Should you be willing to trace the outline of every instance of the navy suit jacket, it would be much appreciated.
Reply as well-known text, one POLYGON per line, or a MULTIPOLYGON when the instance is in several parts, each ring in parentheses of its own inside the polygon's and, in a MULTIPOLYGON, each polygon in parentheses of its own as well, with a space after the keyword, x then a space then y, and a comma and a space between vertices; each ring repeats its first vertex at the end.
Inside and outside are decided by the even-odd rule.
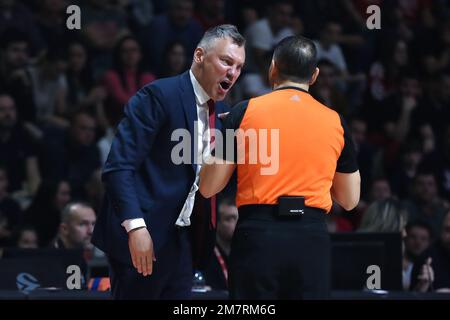
MULTIPOLYGON (((166 242, 176 231, 175 223, 180 213, 195 178, 196 164, 194 164, 194 140, 198 136, 194 132, 194 121, 198 121, 195 97, 189 75, 189 71, 178 76, 157 80, 141 88, 129 101, 125 107, 125 116, 118 126, 107 161, 104 166, 102 177, 105 187, 105 198, 96 223, 92 240, 93 244, 114 258, 124 263, 132 265, 128 244, 128 234, 121 224, 125 219, 143 218, 151 235, 156 256, 166 242), (182 128, 189 130, 191 148, 191 163, 175 165, 171 158, 172 150, 181 140, 172 141, 171 137, 174 130, 182 128)), ((217 115, 229 110, 223 103, 216 102, 216 128, 221 130, 221 122, 217 115)))

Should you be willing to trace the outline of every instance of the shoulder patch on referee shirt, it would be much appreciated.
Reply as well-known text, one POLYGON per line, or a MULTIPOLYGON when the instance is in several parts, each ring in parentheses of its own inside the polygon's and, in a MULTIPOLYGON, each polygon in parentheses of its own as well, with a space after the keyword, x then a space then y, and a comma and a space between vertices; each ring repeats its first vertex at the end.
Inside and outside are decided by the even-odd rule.
POLYGON ((296 94, 294 95, 290 98, 291 101, 298 102, 300 101, 300 97, 296 94))

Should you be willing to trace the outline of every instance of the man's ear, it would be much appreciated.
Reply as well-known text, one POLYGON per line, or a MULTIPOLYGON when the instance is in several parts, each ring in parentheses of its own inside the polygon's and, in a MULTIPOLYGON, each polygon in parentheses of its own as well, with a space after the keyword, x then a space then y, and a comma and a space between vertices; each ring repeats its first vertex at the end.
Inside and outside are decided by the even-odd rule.
POLYGON ((271 62, 268 73, 268 77, 269 83, 273 89, 276 84, 277 83, 275 83, 278 76, 278 70, 275 63, 274 59, 272 59, 271 62))
POLYGON ((67 223, 63 222, 59 225, 59 232, 64 235, 67 235, 68 233, 68 227, 67 223))
POLYGON ((197 47, 194 52, 194 56, 193 58, 195 63, 201 63, 203 61, 205 53, 205 50, 203 48, 197 47))
POLYGON ((315 83, 320 72, 319 68, 317 66, 313 74, 309 83, 309 86, 311 86, 315 83))

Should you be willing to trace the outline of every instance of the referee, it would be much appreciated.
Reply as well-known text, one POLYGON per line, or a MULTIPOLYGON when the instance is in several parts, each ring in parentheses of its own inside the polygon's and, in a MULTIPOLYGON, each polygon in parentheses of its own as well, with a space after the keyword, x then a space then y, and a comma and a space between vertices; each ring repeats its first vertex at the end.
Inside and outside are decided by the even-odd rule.
POLYGON ((238 183, 236 201, 239 212, 239 220, 232 240, 229 273, 229 289, 231 299, 300 299, 304 298, 321 299, 328 298, 330 289, 330 242, 325 220, 334 200, 346 210, 351 210, 358 204, 360 193, 360 177, 350 133, 344 120, 338 113, 320 103, 307 92, 319 75, 316 48, 311 40, 296 35, 282 40, 275 48, 269 72, 269 80, 273 89, 271 93, 239 103, 222 121, 224 129, 256 132, 258 145, 268 137, 271 130, 279 130, 278 139, 269 140, 267 150, 277 151, 280 163, 272 164, 276 169, 267 174, 267 161, 252 162, 251 146, 245 144, 246 139, 235 138, 229 139, 223 130, 224 145, 232 144, 236 154, 222 152, 231 148, 220 148, 216 140, 216 154, 208 159, 200 174, 200 192, 206 197, 211 197, 225 186, 237 166, 238 183), (266 134, 259 134, 266 129, 266 134))

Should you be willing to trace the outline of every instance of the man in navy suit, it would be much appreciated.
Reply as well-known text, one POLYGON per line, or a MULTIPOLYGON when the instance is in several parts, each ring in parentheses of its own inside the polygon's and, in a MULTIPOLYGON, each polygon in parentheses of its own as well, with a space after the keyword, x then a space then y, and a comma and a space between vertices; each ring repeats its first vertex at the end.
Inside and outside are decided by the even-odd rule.
MULTIPOLYGON (((104 166, 102 176, 106 190, 105 199, 95 227, 92 242, 106 253, 109 259, 112 294, 115 299, 189 299, 192 283, 192 248, 190 234, 191 218, 197 220, 212 219, 210 214, 193 211, 202 157, 210 151, 210 128, 221 129, 220 114, 226 113, 225 105, 220 103, 238 78, 245 60, 245 41, 234 26, 222 25, 209 29, 204 35, 194 53, 191 69, 178 76, 157 80, 143 87, 129 101, 125 108, 125 117, 120 123, 107 160, 104 166), (179 141, 180 128, 189 133, 189 138, 179 141), (180 143, 191 148, 179 149, 180 143), (180 165, 180 156, 183 160, 180 165)), ((216 206, 212 203, 211 210, 216 206)))

